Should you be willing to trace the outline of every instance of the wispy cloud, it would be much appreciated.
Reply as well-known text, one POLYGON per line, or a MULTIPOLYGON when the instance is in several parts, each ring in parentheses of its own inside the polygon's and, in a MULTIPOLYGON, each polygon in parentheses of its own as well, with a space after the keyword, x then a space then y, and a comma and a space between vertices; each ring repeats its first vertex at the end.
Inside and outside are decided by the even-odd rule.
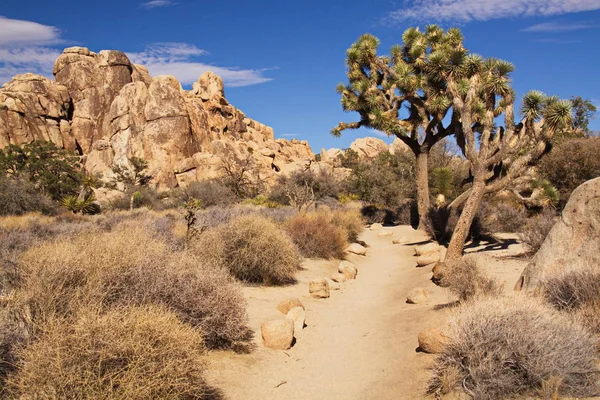
POLYGON ((244 69, 236 67, 226 67, 209 64, 197 60, 198 57, 208 54, 207 52, 192 45, 184 43, 158 43, 148 47, 144 51, 135 53, 127 53, 132 61, 146 66, 152 75, 170 74, 179 79, 182 84, 190 84, 196 81, 201 74, 207 71, 211 71, 222 77, 226 86, 233 87, 239 87, 263 83, 273 80, 263 75, 264 73, 273 68, 257 69, 244 69))
POLYGON ((51 77, 53 63, 60 53, 60 50, 47 46, 49 45, 63 43, 60 30, 56 27, 45 25, 30 21, 10 19, 0 16, 0 84, 9 80, 15 75, 27 72, 31 72, 51 77))
POLYGON ((573 31, 578 30, 591 29, 600 27, 600 25, 587 22, 563 23, 565 22, 547 22, 533 25, 521 30, 527 32, 542 32, 546 33, 561 32, 573 31))
POLYGON ((58 28, 29 21, 12 19, 0 16, 0 46, 9 46, 14 47, 18 46, 52 44, 61 42, 60 35, 60 31, 58 28))
POLYGON ((296 138, 300 137, 300 135, 289 133, 285 133, 287 134, 281 134, 277 135, 277 136, 285 138, 296 138))
POLYGON ((582 41, 578 40, 568 40, 553 38, 541 38, 539 39, 534 39, 533 42, 545 43, 556 44, 562 44, 579 43, 582 41))
POLYGON ((391 13, 388 19, 393 22, 416 21, 451 21, 460 22, 483 21, 502 18, 517 17, 546 16, 559 15, 600 9, 600 0, 594 0, 475 0, 404 0, 404 7, 391 13))
POLYGON ((176 3, 173 2, 169 0, 155 0, 147 2, 141 4, 141 7, 145 8, 150 9, 175 5, 176 3))

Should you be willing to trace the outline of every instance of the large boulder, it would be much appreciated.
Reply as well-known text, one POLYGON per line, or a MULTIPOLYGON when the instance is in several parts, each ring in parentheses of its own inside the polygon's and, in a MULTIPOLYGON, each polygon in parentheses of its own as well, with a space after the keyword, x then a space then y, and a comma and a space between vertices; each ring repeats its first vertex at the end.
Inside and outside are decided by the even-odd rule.
POLYGON ((583 266, 590 266, 597 269, 600 261, 600 177, 586 182, 577 188, 572 194, 562 213, 560 220, 555 224, 540 248, 523 272, 515 287, 516 290, 533 291, 539 288, 540 283, 546 275, 572 267, 583 266))
POLYGON ((358 153, 359 157, 363 158, 372 159, 376 157, 380 154, 388 151, 388 145, 382 140, 377 138, 371 137, 367 137, 363 138, 359 138, 350 144, 350 149, 358 153))

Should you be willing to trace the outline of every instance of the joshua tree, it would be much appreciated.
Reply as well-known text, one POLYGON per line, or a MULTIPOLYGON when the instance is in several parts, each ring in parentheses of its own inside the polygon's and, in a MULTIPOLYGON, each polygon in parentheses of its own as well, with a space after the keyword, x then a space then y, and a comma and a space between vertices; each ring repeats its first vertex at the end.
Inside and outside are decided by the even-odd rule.
MULTIPOLYGON (((348 85, 340 84, 338 90, 344 111, 357 111, 361 117, 358 122, 346 123, 342 122, 331 131, 334 136, 339 136, 343 130, 369 127, 399 138, 412 150, 416 158, 416 177, 419 226, 423 227, 430 204, 430 198, 428 180, 428 159, 431 148, 444 137, 454 134, 453 126, 443 126, 453 105, 446 91, 446 82, 435 72, 441 64, 453 64, 455 57, 462 52, 462 35, 458 29, 451 29, 446 32, 435 26, 429 26, 423 34, 417 29, 408 29, 403 35, 403 44, 392 47, 390 56, 377 55, 380 40, 369 34, 362 35, 347 51, 348 85)), ((455 123, 460 118, 453 110, 448 118, 455 123)))
POLYGON ((446 31, 435 25, 429 25, 423 33, 416 28, 409 28, 403 35, 403 46, 393 47, 389 57, 377 56, 378 40, 370 35, 363 35, 348 51, 349 85, 339 87, 345 111, 358 111, 362 119, 354 123, 341 123, 332 132, 338 134, 345 129, 354 129, 366 126, 397 136, 411 148, 417 157, 417 179, 420 225, 423 225, 429 203, 427 183, 427 156, 434 143, 449 135, 453 135, 464 156, 471 163, 471 188, 457 198, 452 204, 465 204, 449 245, 447 259, 460 257, 474 217, 485 194, 505 189, 544 153, 553 134, 566 128, 571 120, 571 106, 569 102, 534 91, 527 94, 523 99, 521 123, 514 124, 514 105, 515 95, 510 85, 510 74, 514 68, 511 63, 493 58, 485 59, 466 50, 462 44, 463 39, 460 30, 453 28, 446 31), (402 105, 407 107, 407 118, 401 118, 402 105), (495 122, 504 116, 504 126, 497 126, 495 122))
POLYGON ((112 183, 111 181, 112 186, 116 186, 118 183, 122 183, 125 187, 125 191, 131 192, 130 201, 130 210, 133 210, 135 199, 138 194, 135 190, 136 188, 145 187, 150 183, 152 176, 145 173, 144 171, 148 168, 148 162, 141 158, 134 156, 128 159, 131 169, 117 164, 112 165, 112 170, 115 175, 112 183))

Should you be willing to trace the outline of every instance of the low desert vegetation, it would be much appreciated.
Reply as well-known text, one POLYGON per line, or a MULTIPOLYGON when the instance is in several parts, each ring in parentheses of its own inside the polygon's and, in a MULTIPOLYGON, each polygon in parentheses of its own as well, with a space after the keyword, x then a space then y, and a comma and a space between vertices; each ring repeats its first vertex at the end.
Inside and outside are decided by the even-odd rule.
POLYGON ((500 295, 503 289, 501 284, 491 277, 487 276, 477 264, 474 258, 466 256, 459 260, 452 260, 448 262, 440 283, 444 287, 448 288, 461 302, 487 297, 496 297, 500 295))
POLYGON ((558 218, 557 218, 555 210, 551 209, 547 209, 530 218, 522 229, 519 236, 526 250, 530 254, 534 254, 539 250, 558 218))
POLYGON ((192 245, 192 251, 201 258, 228 269, 232 275, 241 281, 271 285, 285 284, 294 282, 294 275, 299 270, 301 258, 300 253, 296 246, 285 232, 269 219, 256 215, 246 215, 230 219, 228 223, 205 231, 199 235, 192 245))
POLYGON ((544 297, 548 303, 558 310, 575 315, 580 321, 585 326, 596 335, 600 335, 600 273, 591 266, 571 266, 568 270, 551 273, 543 279, 542 290, 544 297))
POLYGON ((325 213, 319 212, 312 212, 314 213, 299 214, 287 221, 284 225, 285 230, 290 236, 304 257, 311 258, 322 258, 326 259, 343 257, 344 251, 348 244, 348 236, 345 230, 341 226, 337 226, 331 223, 331 217, 325 213))
POLYGON ((80 310, 92 306, 102 310, 121 305, 160 305, 172 311, 183 320, 202 332, 208 347, 232 347, 249 339, 246 324, 245 302, 237 286, 231 279, 226 271, 186 253, 172 251, 167 242, 149 232, 144 225, 137 223, 123 223, 111 232, 82 235, 76 239, 64 240, 31 248, 22 256, 21 263, 22 282, 15 295, 16 310, 27 310, 30 334, 34 335, 49 321, 55 318, 77 318, 80 310))
POLYGON ((532 397, 553 398, 557 396, 587 397, 598 395, 598 356, 594 349, 597 343, 593 335, 567 315, 562 314, 536 299, 524 297, 482 299, 462 305, 453 317, 448 335, 448 343, 436 360, 428 392, 440 395, 455 391, 463 391, 476 399, 498 399, 532 397))
POLYGON ((103 314, 94 309, 81 310, 76 320, 70 325, 61 319, 53 318, 44 325, 38 339, 34 343, 19 351, 15 373, 8 380, 8 395, 12 398, 28 398, 35 393, 35 398, 122 399, 199 399, 208 398, 208 388, 203 376, 206 369, 202 333, 181 322, 176 315, 163 309, 148 306, 117 308, 103 314))

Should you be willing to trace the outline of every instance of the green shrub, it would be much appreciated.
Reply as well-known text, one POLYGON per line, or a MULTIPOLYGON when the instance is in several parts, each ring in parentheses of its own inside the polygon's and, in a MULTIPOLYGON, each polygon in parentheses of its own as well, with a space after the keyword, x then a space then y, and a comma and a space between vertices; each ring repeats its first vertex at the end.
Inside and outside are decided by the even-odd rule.
POLYGON ((94 310, 86 310, 71 324, 59 319, 48 320, 38 340, 20 352, 16 373, 9 379, 8 386, 11 398, 111 399, 208 399, 208 388, 203 376, 206 369, 201 334, 179 321, 175 315, 162 309, 151 307, 128 307, 112 310, 105 314, 101 314, 94 310))
POLYGON ((0 171, 6 171, 9 175, 25 177, 44 193, 58 202, 65 197, 77 193, 83 178, 80 168, 78 156, 74 153, 57 147, 51 142, 36 141, 22 146, 10 145, 0 150, 0 171))
POLYGON ((204 260, 221 265, 228 269, 232 275, 241 281, 271 285, 294 283, 294 277, 300 266, 301 259, 298 250, 287 234, 270 220, 258 215, 246 215, 233 218, 227 223, 202 233, 194 243, 192 251, 204 260))
POLYGON ((336 258, 341 259, 344 255, 344 251, 348 244, 348 235, 341 222, 337 225, 333 223, 331 217, 325 213, 317 212, 299 214, 284 223, 284 228, 298 247, 303 256, 309 258, 322 258, 327 259, 336 258))
POLYGON ((555 391, 559 396, 580 397, 596 396, 598 392, 598 357, 595 348, 597 342, 588 331, 568 317, 559 313, 536 299, 522 296, 481 300, 461 305, 452 319, 447 344, 436 360, 432 378, 427 392, 439 395, 462 389, 475 399, 498 399, 552 396, 555 391))

